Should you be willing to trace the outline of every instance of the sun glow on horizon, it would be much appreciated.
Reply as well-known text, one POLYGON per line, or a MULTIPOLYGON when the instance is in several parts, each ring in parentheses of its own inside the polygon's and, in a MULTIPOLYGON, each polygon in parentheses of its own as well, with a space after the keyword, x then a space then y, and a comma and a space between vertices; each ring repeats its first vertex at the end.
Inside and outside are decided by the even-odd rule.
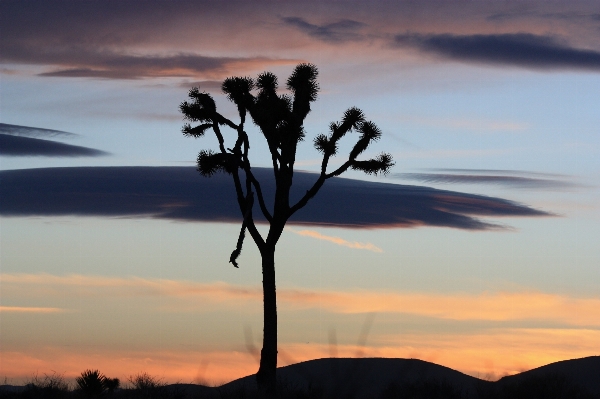
MULTIPOLYGON (((339 358, 365 357, 406 358, 420 359, 455 369, 469 375, 488 380, 496 380, 506 375, 512 375, 554 362, 589 356, 596 349, 600 331, 584 330, 515 329, 483 334, 449 337, 439 336, 403 335, 398 336, 398 346, 377 346, 337 345, 335 349, 339 358)), ((255 373, 258 368, 256 357, 244 350, 226 351, 116 351, 105 348, 101 350, 87 349, 75 350, 67 348, 46 347, 31 351, 7 351, 3 353, 0 375, 17 384, 25 382, 37 373, 50 375, 53 370, 72 380, 86 368, 100 369, 105 375, 126 381, 129 376, 145 371, 167 383, 192 383, 215 386, 255 373)), ((330 357, 332 349, 331 344, 284 343, 280 343, 278 367, 315 359, 330 357)))
MULTIPOLYGON (((125 380, 130 375, 144 371, 170 382, 191 382, 216 385, 254 373, 258 367, 256 357, 240 341, 235 348, 214 336, 209 345, 197 345, 195 335, 177 337, 177 325, 163 325, 160 320, 188 320, 186 326, 196 319, 207 321, 217 310, 222 317, 260 307, 261 291, 259 287, 234 285, 221 282, 209 283, 133 277, 128 278, 95 276, 3 273, 0 277, 3 296, 29 303, 42 298, 83 304, 76 308, 2 306, 3 339, 10 337, 11 345, 4 341, 0 375, 23 380, 35 373, 56 370, 71 379, 87 368, 98 368, 107 375, 125 380), (88 321, 92 330, 98 325, 105 332, 97 337, 81 337, 73 330, 61 339, 41 339, 46 329, 79 325, 88 321), (10 325, 12 317, 29 318, 43 316, 37 334, 42 334, 35 345, 22 343, 17 323, 10 325), (159 326, 166 341, 156 341, 134 338, 146 336, 146 327, 135 327, 136 323, 159 326), (120 331, 128 331, 129 339, 136 341, 136 347, 116 346, 111 342, 120 331), (150 324, 139 316, 143 309, 156 313, 156 320, 150 324), (87 301, 92 298, 104 298, 100 307, 87 301), (127 298, 129 311, 119 304, 127 298), (130 319, 129 324, 117 327, 124 319, 130 319), (191 349, 181 350, 177 342, 191 349)), ((442 294, 395 292, 314 290, 284 287, 279 290, 281 320, 286 320, 304 312, 325 312, 332 317, 359 315, 375 312, 387 322, 398 317, 419 317, 439 323, 457 323, 466 327, 451 334, 432 331, 415 332, 401 328, 396 334, 382 324, 371 332, 366 343, 358 345, 348 341, 348 335, 337 344, 315 341, 308 343, 294 341, 291 327, 281 325, 279 366, 331 356, 333 352, 338 357, 387 357, 416 358, 456 369, 470 375, 492 379, 562 360, 588 356, 596 350, 600 335, 597 329, 600 318, 600 300, 596 298, 578 298, 534 292, 484 292, 477 294, 442 294)))

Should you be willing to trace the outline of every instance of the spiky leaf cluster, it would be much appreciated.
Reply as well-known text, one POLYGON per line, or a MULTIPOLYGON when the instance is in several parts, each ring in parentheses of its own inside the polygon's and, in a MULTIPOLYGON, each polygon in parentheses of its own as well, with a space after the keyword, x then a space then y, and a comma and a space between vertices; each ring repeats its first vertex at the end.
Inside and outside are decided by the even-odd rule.
POLYGON ((260 90, 250 111, 251 115, 255 124, 259 126, 261 130, 269 142, 277 148, 281 148, 282 144, 289 135, 290 131, 291 101, 289 97, 284 95, 278 95, 276 91, 278 86, 278 81, 276 76, 268 71, 258 76, 256 87, 260 90))
POLYGON ((182 132, 184 136, 193 137, 199 137, 203 136, 208 129, 214 125, 211 123, 207 123, 199 125, 200 126, 192 127, 189 123, 185 123, 182 129, 182 132))
POLYGON ((258 77, 256 81, 256 86, 260 91, 259 96, 265 96, 275 95, 278 85, 278 80, 277 76, 270 72, 262 72, 258 77))
POLYGON ((338 146, 337 141, 330 138, 324 134, 319 134, 314 140, 314 145, 317 150, 324 155, 331 156, 337 154, 338 146))
POLYGON ((233 154, 223 153, 216 153, 210 150, 201 150, 197 158, 197 168, 198 172, 205 177, 210 177, 219 171, 228 172, 230 175, 237 166, 236 158, 233 154))
POLYGON ((356 107, 352 107, 345 111, 344 116, 342 122, 335 126, 336 128, 332 133, 332 138, 338 140, 353 129, 358 129, 364 121, 364 115, 362 111, 356 107))
POLYGON ((362 161, 358 161, 354 160, 351 165, 352 169, 361 171, 367 174, 371 174, 376 175, 380 174, 387 175, 390 171, 394 164, 393 160, 391 155, 387 153, 382 153, 375 158, 368 160, 362 161))
POLYGON ((185 101, 180 104, 180 110, 183 114, 186 120, 194 122, 213 122, 216 115, 216 105, 211 95, 204 92, 200 92, 198 88, 196 86, 190 90, 188 94, 191 101, 185 101))
POLYGON ((321 134, 315 138, 314 145, 316 149, 327 157, 337 154, 339 140, 352 130, 360 132, 361 136, 350 153, 349 159, 354 160, 359 155, 367 149, 371 142, 376 141, 381 137, 381 131, 372 121, 365 121, 364 115, 362 111, 355 106, 345 111, 344 116, 341 122, 330 124, 330 135, 328 136, 321 134))
POLYGON ((287 88, 294 93, 295 96, 302 97, 311 102, 315 101, 320 87, 316 81, 318 74, 318 70, 315 65, 307 63, 297 65, 287 81, 287 88))
POLYGON ((373 122, 369 121, 365 121, 360 124, 357 130, 362 134, 359 139, 353 148, 350 153, 350 159, 354 160, 359 155, 367 149, 371 142, 379 140, 381 136, 381 131, 373 122))
POLYGON ((239 112, 244 114, 247 108, 252 105, 254 99, 250 92, 254 87, 254 81, 248 77, 233 77, 225 79, 222 85, 222 91, 226 94, 228 99, 236 104, 239 112))
POLYGON ((310 111, 310 103, 315 101, 319 90, 319 86, 316 80, 318 74, 318 70, 316 66, 312 64, 305 63, 297 65, 287 81, 287 87, 293 94, 294 99, 293 104, 293 111, 296 116, 303 120, 310 111))

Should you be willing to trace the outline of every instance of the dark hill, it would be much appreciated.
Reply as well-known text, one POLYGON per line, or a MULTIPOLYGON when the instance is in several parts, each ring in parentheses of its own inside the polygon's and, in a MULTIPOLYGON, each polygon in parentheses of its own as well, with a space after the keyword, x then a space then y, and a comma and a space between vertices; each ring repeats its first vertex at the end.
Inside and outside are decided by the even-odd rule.
POLYGON ((524 384, 528 381, 544 381, 553 380, 557 383, 566 385, 576 389, 586 391, 595 397, 600 399, 600 356, 593 356, 583 358, 556 362, 514 375, 504 377, 494 384, 503 387, 520 384, 524 384))
MULTIPOLYGON (((328 358, 308 361, 278 368, 281 398, 330 399, 359 399, 363 398, 382 399, 545 399, 600 399, 600 356, 582 358, 557 362, 492 382, 481 380, 443 366, 415 359, 371 358, 328 358)), ((255 398, 256 384, 254 374, 215 388, 192 384, 177 384, 169 385, 148 396, 149 392, 122 391, 105 397, 124 398, 153 397, 186 399, 220 399, 255 398)), ((0 398, 32 398, 26 391, 26 387, 17 387, 2 385, 0 389, 0 398)), ((75 392, 63 397, 82 397, 75 392)))
MULTIPOLYGON (((422 383, 434 381, 447 384, 465 396, 472 397, 476 394, 478 385, 489 383, 449 368, 425 361, 414 359, 380 358, 326 358, 303 362, 284 367, 278 368, 278 377, 285 385, 306 390, 310 388, 321 388, 325 397, 347 398, 378 398, 384 389, 393 383, 400 386, 408 384, 422 383)), ((234 391, 243 387, 249 390, 256 390, 255 376, 248 376, 223 385, 221 389, 234 391)))
MULTIPOLYGON (((306 391, 312 389, 323 394, 316 397, 344 399, 342 398, 434 398, 511 399, 557 398, 574 399, 600 398, 600 356, 582 358, 557 362, 492 382, 482 380, 440 365, 415 359, 371 358, 325 358, 298 363, 278 369, 278 376, 285 386, 306 391)), ((224 385, 219 388, 223 392, 235 392, 243 389, 249 391, 257 390, 254 376, 247 376, 224 385)))

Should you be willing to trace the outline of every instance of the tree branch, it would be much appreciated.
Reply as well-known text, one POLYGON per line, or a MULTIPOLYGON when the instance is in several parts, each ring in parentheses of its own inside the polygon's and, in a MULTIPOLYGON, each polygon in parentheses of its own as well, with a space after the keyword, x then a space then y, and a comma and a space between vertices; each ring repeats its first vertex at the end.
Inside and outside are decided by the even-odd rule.
POLYGON ((242 214, 246 223, 246 227, 250 233, 260 251, 264 247, 265 243, 262 237, 258 231, 253 220, 252 215, 252 208, 249 209, 248 215, 246 215, 245 200, 241 183, 238 172, 238 169, 235 169, 232 174, 237 195, 238 203, 242 214))
POLYGON ((306 191, 305 195, 293 206, 289 210, 288 214, 288 218, 292 216, 295 212, 302 208, 307 204, 310 199, 314 197, 323 185, 327 178, 325 174, 321 173, 318 179, 310 189, 306 191))
POLYGON ((213 130, 219 142, 219 146, 221 153, 226 154, 227 154, 224 144, 224 139, 219 127, 218 123, 215 122, 213 125, 213 130))
POLYGON ((272 216, 269 212, 266 206, 262 192, 260 184, 257 180, 252 173, 250 168, 244 172, 250 177, 251 181, 256 190, 258 199, 259 205, 263 214, 269 223, 273 222, 272 221, 272 216))
POLYGON ((239 129, 238 128, 238 125, 237 125, 227 118, 216 112, 215 114, 216 114, 215 122, 220 123, 218 124, 226 125, 230 127, 235 130, 239 129))
POLYGON ((346 171, 352 164, 353 160, 349 159, 349 160, 344 163, 344 164, 334 171, 328 174, 326 174, 326 179, 328 179, 332 177, 338 176, 346 171))
POLYGON ((245 221, 243 221, 241 229, 238 238, 237 244, 235 249, 230 256, 230 263, 232 263, 234 267, 239 268, 237 261, 237 259, 241 253, 242 248, 245 236, 246 225, 245 221))
POLYGON ((260 184, 253 174, 248 156, 248 151, 250 147, 249 140, 247 134, 243 129, 243 118, 238 130, 238 140, 232 152, 237 153, 241 152, 240 147, 244 145, 244 152, 242 158, 242 168, 245 173, 247 182, 247 192, 251 192, 251 188, 248 184, 249 181, 254 186, 257 193, 260 208, 263 214, 270 224, 272 221, 272 217, 266 206, 260 184))
POLYGON ((296 204, 290 208, 289 215, 288 217, 292 216, 295 212, 304 207, 308 202, 308 201, 316 195, 327 179, 337 176, 345 172, 352 165, 353 161, 351 160, 346 161, 344 164, 334 171, 328 174, 325 172, 329 158, 330 157, 326 155, 323 160, 321 173, 318 179, 314 184, 296 204))

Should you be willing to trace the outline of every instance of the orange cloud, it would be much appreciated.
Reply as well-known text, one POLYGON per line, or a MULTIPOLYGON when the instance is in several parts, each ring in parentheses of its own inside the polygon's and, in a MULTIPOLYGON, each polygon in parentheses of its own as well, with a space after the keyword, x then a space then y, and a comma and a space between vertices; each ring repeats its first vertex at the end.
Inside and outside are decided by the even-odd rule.
MULTIPOLYGON (((489 321, 534 320, 551 321, 573 326, 600 326, 600 297, 578 298, 561 295, 537 292, 497 292, 436 294, 403 292, 388 292, 359 290, 351 291, 321 291, 280 287, 278 291, 278 298, 281 308, 287 310, 317 308, 336 313, 366 313, 370 312, 410 314, 449 320, 485 320, 489 321)), ((221 282, 204 283, 157 279, 86 276, 79 275, 57 276, 45 274, 3 274, 0 278, 3 288, 3 296, 9 298, 26 296, 35 297, 78 296, 107 297, 161 297, 163 311, 205 310, 217 303, 238 308, 240 299, 262 302, 262 292, 259 286, 247 286, 233 285, 221 282), (178 303, 168 303, 167 298, 177 299, 178 303)))
POLYGON ((487 320, 498 321, 532 319, 561 321, 573 325, 600 325, 600 298, 573 298, 565 296, 535 292, 462 294, 389 293, 364 291, 354 292, 326 292, 288 291, 282 292, 283 297, 289 296, 289 300, 306 304, 311 303, 318 304, 330 310, 345 313, 384 312, 405 313, 454 320, 487 320))
POLYGON ((380 253, 384 251, 383 250, 371 243, 352 242, 343 239, 339 237, 331 236, 324 235, 316 231, 312 230, 303 230, 297 231, 292 229, 288 229, 296 234, 330 242, 342 246, 355 249, 362 249, 380 253))

